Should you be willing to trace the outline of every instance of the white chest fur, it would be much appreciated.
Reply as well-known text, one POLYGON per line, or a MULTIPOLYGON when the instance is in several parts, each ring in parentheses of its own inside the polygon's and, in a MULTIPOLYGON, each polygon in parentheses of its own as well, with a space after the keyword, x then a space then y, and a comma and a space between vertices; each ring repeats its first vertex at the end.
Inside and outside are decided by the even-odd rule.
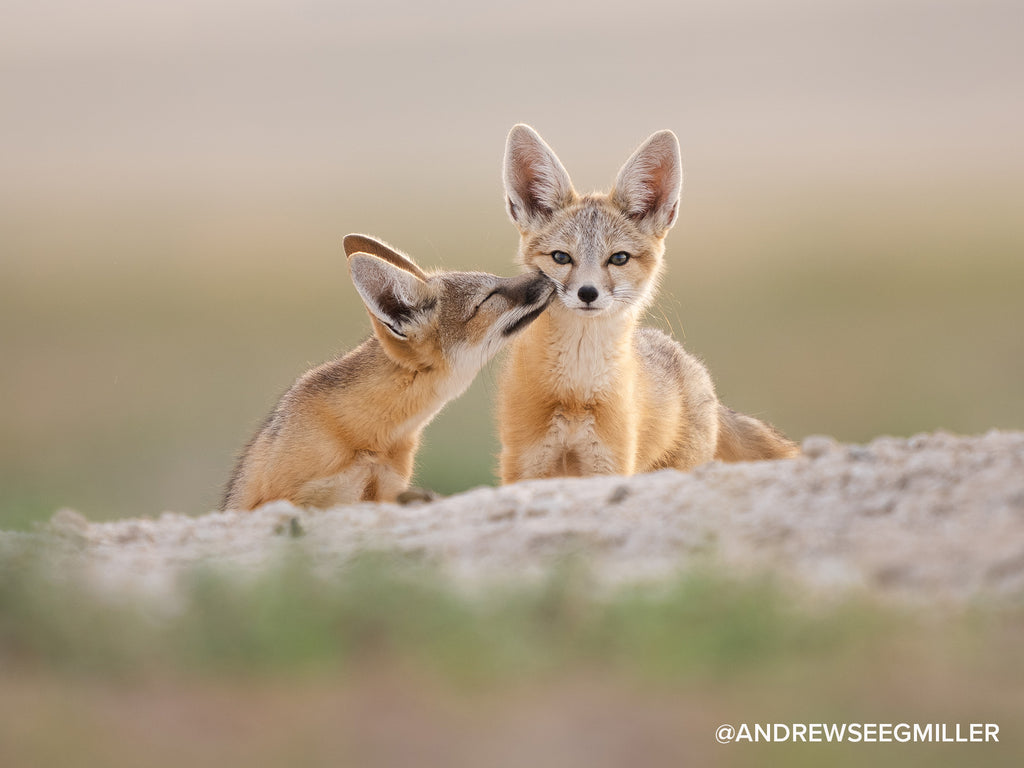
POLYGON ((548 346, 548 360, 555 393, 561 396, 587 401, 614 394, 621 384, 625 371, 630 362, 633 319, 620 313, 589 318, 574 312, 560 312, 556 323, 552 323, 548 346))

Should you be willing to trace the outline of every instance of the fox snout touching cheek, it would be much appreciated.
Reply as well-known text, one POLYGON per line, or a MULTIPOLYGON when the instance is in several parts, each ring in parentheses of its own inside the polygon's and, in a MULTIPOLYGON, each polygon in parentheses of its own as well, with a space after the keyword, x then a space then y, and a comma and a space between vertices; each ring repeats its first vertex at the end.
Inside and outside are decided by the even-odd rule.
POLYGON ((250 510, 271 500, 284 499, 302 506, 326 507, 360 501, 394 500, 408 486, 422 430, 447 402, 463 393, 486 362, 507 342, 530 325, 546 308, 555 290, 549 278, 535 271, 508 279, 480 272, 424 272, 408 257, 377 240, 360 234, 344 238, 351 278, 369 314, 373 334, 351 352, 304 373, 284 395, 243 452, 228 485, 221 509, 250 510))
POLYGON ((502 445, 501 474, 503 482, 564 475, 627 474, 669 467, 686 470, 714 458, 730 461, 789 457, 798 454, 797 447, 767 424, 720 405, 710 376, 703 364, 663 332, 639 326, 642 314, 652 301, 663 266, 666 235, 677 219, 682 180, 678 140, 671 131, 659 131, 648 138, 621 167, 610 193, 579 195, 557 156, 531 127, 517 124, 508 135, 504 167, 507 212, 520 233, 519 261, 526 269, 546 275, 554 284, 557 297, 550 309, 513 342, 499 396, 498 418, 502 445))

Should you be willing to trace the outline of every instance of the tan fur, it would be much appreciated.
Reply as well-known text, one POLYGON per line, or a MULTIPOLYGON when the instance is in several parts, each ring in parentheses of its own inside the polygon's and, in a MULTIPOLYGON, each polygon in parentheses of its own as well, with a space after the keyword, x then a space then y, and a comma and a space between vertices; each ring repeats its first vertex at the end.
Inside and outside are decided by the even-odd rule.
POLYGON ((361 235, 351 235, 344 240, 352 278, 370 314, 374 334, 350 353, 307 372, 288 390, 242 454, 226 490, 222 509, 252 509, 271 500, 286 499, 298 505, 324 507, 360 501, 394 500, 408 486, 422 430, 444 404, 463 392, 483 365, 505 343, 543 311, 552 294, 551 282, 537 272, 508 279, 475 272, 424 273, 410 259, 380 242, 361 235))
POLYGON ((526 269, 546 273, 556 284, 556 297, 549 310, 513 342, 499 396, 498 417, 502 445, 501 478, 506 483, 529 478, 569 475, 628 474, 669 467, 686 470, 715 458, 730 461, 796 456, 798 447, 766 424, 721 406, 705 366, 664 333, 640 326, 640 318, 653 297, 663 264, 664 239, 676 218, 682 180, 677 140, 669 130, 654 134, 625 162, 610 193, 579 195, 555 154, 530 127, 518 124, 509 135, 504 162, 508 213, 520 232, 519 260, 526 269), (621 252, 629 255, 623 264, 613 264, 608 260, 621 252))

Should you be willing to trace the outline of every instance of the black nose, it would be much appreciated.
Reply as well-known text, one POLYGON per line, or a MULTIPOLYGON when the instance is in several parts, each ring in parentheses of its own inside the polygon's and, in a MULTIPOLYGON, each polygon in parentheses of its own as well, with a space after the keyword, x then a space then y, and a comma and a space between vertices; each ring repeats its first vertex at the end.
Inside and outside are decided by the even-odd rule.
POLYGON ((588 304, 596 300, 599 294, 597 289, 590 285, 585 285, 580 287, 577 294, 580 300, 588 304))

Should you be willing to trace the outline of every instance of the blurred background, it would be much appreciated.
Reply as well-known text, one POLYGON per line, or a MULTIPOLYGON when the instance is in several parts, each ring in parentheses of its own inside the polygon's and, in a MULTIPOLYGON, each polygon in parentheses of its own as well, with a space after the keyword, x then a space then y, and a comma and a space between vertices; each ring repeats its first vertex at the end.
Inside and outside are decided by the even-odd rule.
MULTIPOLYGON (((605 189, 635 146, 656 129, 671 128, 682 142, 685 179, 680 219, 668 238, 668 272, 650 322, 670 330, 707 361, 726 404, 770 420, 794 438, 824 432, 846 442, 939 429, 968 433, 1024 425, 1024 6, 1014 0, 733 0, 641 0, 613 5, 531 0, 521 3, 293 0, 27 3, 7 2, 0 37, 0 398, 0 528, 21 528, 68 505, 94 519, 214 509, 238 450, 298 373, 360 342, 370 328, 347 273, 340 240, 350 231, 373 233, 408 251, 424 266, 513 272, 517 235, 504 213, 500 166, 507 130, 528 121, 553 145, 580 190, 605 189)), ((494 481, 497 447, 491 407, 499 366, 494 364, 428 428, 415 482, 449 493, 494 481)))

